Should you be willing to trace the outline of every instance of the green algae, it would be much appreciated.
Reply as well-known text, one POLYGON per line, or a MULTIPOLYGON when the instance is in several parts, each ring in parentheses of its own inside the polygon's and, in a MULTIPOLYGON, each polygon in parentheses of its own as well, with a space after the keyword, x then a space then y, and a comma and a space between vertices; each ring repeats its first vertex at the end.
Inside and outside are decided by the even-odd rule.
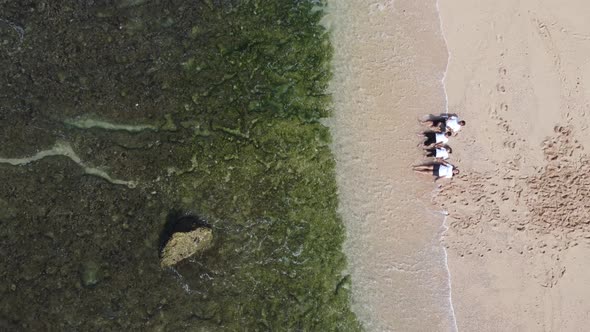
MULTIPOLYGON (((189 59, 183 63, 190 93, 201 123, 209 123, 210 135, 206 140, 196 136, 193 142, 201 150, 189 173, 180 174, 180 194, 188 208, 193 208, 210 218, 215 229, 222 234, 214 254, 202 257, 201 268, 191 273, 211 275, 214 281, 206 283, 207 297, 213 299, 219 324, 228 330, 302 330, 306 331, 359 330, 360 326, 349 308, 348 277, 341 274, 346 261, 341 250, 344 234, 342 222, 336 212, 337 200, 333 158, 329 149, 330 133, 318 120, 329 115, 330 97, 325 93, 330 76, 329 65, 331 52, 326 33, 319 23, 323 13, 307 1, 241 1, 230 7, 204 6, 203 25, 192 27, 191 36, 198 45, 189 59)), ((196 282, 193 287, 204 287, 196 282)))

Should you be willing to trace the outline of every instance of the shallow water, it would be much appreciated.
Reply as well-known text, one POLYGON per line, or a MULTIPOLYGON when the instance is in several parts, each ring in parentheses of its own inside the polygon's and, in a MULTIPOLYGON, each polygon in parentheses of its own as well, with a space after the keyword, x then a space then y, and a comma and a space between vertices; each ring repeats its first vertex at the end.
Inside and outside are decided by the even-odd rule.
POLYGON ((54 2, 0 2, 0 67, 4 68, 0 79, 0 247, 0 330, 94 330, 231 331, 246 330, 355 331, 361 328, 349 307, 349 278, 341 274, 346 261, 341 249, 345 229, 336 210, 337 202, 335 177, 329 129, 318 122, 329 114, 328 87, 331 50, 314 1, 173 0, 165 1, 118 0, 109 2, 66 0, 54 2), (172 270, 160 267, 159 251, 166 222, 185 215, 197 216, 211 227, 214 234, 213 247, 182 262, 172 270))
POLYGON ((440 331, 456 329, 450 298, 450 286, 445 252, 440 239, 444 231, 443 216, 435 212, 430 202, 435 187, 430 179, 411 172, 411 165, 421 160, 421 150, 415 146, 421 141, 416 134, 420 129, 416 119, 423 114, 445 112, 446 102, 442 81, 447 61, 447 52, 441 34, 436 1, 363 1, 329 1, 329 11, 324 23, 330 28, 334 50, 334 77, 331 87, 335 104, 335 112, 330 124, 334 137, 333 149, 337 159, 337 176, 340 198, 340 211, 347 227, 347 239, 345 246, 352 278, 353 308, 366 328, 371 331, 440 331))

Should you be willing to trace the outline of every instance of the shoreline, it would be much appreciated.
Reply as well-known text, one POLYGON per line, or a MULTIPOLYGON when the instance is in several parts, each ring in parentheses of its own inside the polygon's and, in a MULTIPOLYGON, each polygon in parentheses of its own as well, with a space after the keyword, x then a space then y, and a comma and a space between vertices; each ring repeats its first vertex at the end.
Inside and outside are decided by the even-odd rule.
POLYGON ((411 165, 422 159, 422 151, 416 148, 396 154, 396 145, 416 146, 416 125, 407 119, 416 118, 429 110, 445 108, 445 98, 441 79, 444 75, 447 53, 442 40, 435 0, 417 4, 408 0, 376 4, 366 1, 351 4, 329 2, 326 23, 330 28, 334 50, 334 76, 331 89, 336 110, 329 123, 334 139, 332 146, 336 159, 341 214, 346 225, 347 235, 345 246, 352 281, 353 309, 368 331, 457 330, 451 298, 450 271, 446 265, 447 254, 441 240, 445 232, 444 217, 438 215, 432 205, 432 183, 415 174, 411 169, 411 165))
MULTIPOLYGON (((442 222, 443 231, 440 240, 444 253, 444 264, 448 274, 449 302, 453 323, 453 331, 458 331, 457 317, 456 316, 453 300, 452 273, 449 264, 449 256, 448 251, 444 243, 444 238, 447 234, 450 228, 448 224, 448 211, 442 222)), ((443 40, 444 46, 447 52, 447 59, 441 82, 445 99, 444 107, 445 113, 449 114, 449 101, 446 86, 446 79, 451 59, 451 53, 448 47, 448 44, 444 32, 444 27, 440 9, 440 0, 436 0, 436 7, 439 23, 439 31, 443 40)))
POLYGON ((448 47, 448 44, 444 32, 444 26, 440 10, 440 0, 436 0, 436 9, 438 17, 439 23, 439 28, 440 34, 443 40, 444 46, 446 50, 447 54, 447 59, 446 64, 441 81, 442 86, 445 99, 444 109, 447 114, 449 113, 448 107, 449 103, 447 91, 446 86, 446 80, 451 59, 451 53, 448 47))
POLYGON ((449 307, 451 312, 452 320, 452 331, 458 331, 457 317, 455 311, 453 300, 453 296, 452 277, 451 270, 449 264, 449 256, 448 251, 444 244, 443 240, 450 228, 447 223, 448 217, 445 216, 443 223, 443 229, 442 234, 440 239, 444 254, 444 264, 446 268, 448 275, 448 284, 449 292, 448 296, 449 300, 449 307))

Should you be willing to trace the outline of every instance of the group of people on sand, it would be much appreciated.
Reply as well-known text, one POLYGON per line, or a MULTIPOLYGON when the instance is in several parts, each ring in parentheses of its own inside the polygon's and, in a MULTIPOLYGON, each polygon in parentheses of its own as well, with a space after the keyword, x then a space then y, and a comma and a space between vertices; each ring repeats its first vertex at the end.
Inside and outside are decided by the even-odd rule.
POLYGON ((420 136, 424 136, 424 142, 420 144, 424 151, 426 157, 433 158, 433 161, 429 161, 421 164, 413 166, 414 171, 426 174, 431 174, 435 176, 435 181, 441 178, 452 178, 453 175, 459 174, 459 169, 454 165, 448 162, 447 160, 452 152, 452 148, 447 144, 451 136, 455 136, 467 122, 460 120, 457 114, 444 113, 437 116, 431 114, 425 119, 419 121, 423 124, 428 126, 429 130, 423 132, 420 136))

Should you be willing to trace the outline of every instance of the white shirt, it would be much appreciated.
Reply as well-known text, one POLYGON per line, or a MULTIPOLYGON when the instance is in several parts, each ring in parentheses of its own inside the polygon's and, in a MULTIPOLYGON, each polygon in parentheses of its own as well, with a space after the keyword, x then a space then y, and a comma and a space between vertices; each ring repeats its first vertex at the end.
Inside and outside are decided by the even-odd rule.
POLYGON ((437 148, 436 151, 435 157, 445 159, 445 160, 449 158, 449 154, 447 150, 444 148, 437 148))
POLYGON ((458 117, 454 116, 450 116, 446 121, 446 127, 450 128, 453 132, 457 132, 460 131, 462 126, 458 123, 458 117))
POLYGON ((452 178, 453 174, 453 166, 449 165, 448 166, 446 165, 441 164, 439 167, 438 176, 441 177, 448 178, 452 178))
POLYGON ((435 138, 436 139, 436 143, 441 143, 446 144, 448 142, 448 138, 446 137, 444 133, 436 133, 435 138))

